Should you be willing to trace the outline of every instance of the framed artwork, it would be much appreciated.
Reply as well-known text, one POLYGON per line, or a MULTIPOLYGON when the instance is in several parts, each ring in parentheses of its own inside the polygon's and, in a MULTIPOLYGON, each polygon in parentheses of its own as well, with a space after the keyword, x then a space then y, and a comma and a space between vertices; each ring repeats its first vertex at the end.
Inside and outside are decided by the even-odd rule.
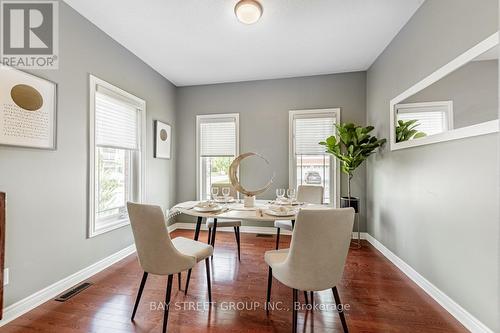
POLYGON ((18 70, 11 67, 0 65, 0 145, 25 147, 56 150, 56 131, 57 85, 54 83, 27 73, 18 70))
POLYGON ((172 142, 171 131, 171 127, 169 124, 162 122, 158 120, 155 120, 154 123, 155 142, 154 153, 154 158, 158 158, 171 159, 171 146, 172 142))

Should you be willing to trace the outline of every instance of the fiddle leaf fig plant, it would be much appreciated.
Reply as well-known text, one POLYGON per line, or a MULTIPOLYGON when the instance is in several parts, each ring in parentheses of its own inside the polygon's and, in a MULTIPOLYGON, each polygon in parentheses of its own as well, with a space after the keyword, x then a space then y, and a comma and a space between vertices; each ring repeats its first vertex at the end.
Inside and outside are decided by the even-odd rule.
POLYGON ((348 197, 351 198, 351 182, 355 170, 378 148, 385 144, 386 139, 380 139, 370 134, 374 128, 373 126, 364 127, 350 123, 341 123, 335 125, 338 137, 334 136, 330 136, 318 144, 325 146, 326 152, 336 157, 341 163, 341 171, 348 175, 348 197))
POLYGON ((396 128, 396 142, 400 142, 407 141, 411 139, 415 139, 427 136, 427 134, 416 129, 420 125, 417 120, 410 120, 404 121, 399 119, 396 128))

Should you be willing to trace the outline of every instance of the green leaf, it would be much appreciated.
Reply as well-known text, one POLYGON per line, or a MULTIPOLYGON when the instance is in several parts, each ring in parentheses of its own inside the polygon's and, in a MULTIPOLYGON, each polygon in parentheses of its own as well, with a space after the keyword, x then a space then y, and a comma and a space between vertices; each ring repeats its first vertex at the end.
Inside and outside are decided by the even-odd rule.
POLYGON ((423 132, 419 132, 414 135, 414 139, 425 137, 427 136, 427 134, 423 132))
POLYGON ((409 120, 405 121, 401 120, 398 120, 398 125, 395 130, 396 132, 396 142, 400 142, 407 141, 411 139, 419 138, 425 136, 425 133, 421 132, 419 132, 416 128, 420 125, 416 119, 412 119, 414 120, 409 120))
MULTIPOLYGON (((351 175, 370 155, 374 153, 376 149, 385 144, 386 140, 378 138, 369 134, 375 128, 372 126, 365 127, 349 123, 337 123, 335 126, 338 137, 332 136, 321 142, 319 144, 326 146, 326 152, 336 157, 341 163, 341 168, 342 172, 351 175)), ((401 135, 397 132, 398 137, 401 135)))

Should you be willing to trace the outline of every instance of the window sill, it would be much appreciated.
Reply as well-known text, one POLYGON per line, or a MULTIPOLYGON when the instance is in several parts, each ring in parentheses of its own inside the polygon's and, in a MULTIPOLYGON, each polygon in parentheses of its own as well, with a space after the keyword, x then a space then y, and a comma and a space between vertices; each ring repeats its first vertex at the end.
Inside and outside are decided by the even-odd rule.
POLYGON ((94 227, 89 233, 89 237, 87 238, 91 238, 117 229, 131 224, 128 218, 126 218, 124 219, 117 220, 113 222, 107 223, 99 227, 94 226, 94 227))

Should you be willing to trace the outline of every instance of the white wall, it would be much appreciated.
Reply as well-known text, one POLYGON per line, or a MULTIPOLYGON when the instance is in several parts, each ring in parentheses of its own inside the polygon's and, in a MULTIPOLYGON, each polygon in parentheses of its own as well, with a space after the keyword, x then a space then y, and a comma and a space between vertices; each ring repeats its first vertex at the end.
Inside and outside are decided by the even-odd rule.
MULTIPOLYGON (((499 219, 498 134, 482 136, 390 152, 387 146, 384 152, 373 157, 368 165, 367 173, 368 221, 368 232, 456 302, 496 332, 500 331, 499 316, 499 259, 499 219)), ((498 29, 498 0, 427 0, 369 70, 367 74, 367 122, 374 125, 381 136, 389 137, 389 101, 396 96, 457 56, 492 34, 498 29)))
POLYGON ((10 283, 5 289, 5 306, 9 305, 132 244, 133 240, 130 228, 125 227, 87 240, 88 109, 88 75, 93 74, 147 101, 147 159, 146 200, 166 206, 174 203, 174 161, 153 159, 153 119, 159 119, 174 124, 175 87, 169 82, 61 1, 60 6, 60 70, 38 70, 34 74, 58 83, 58 94, 57 151, 50 151, 0 146, 0 190, 7 193, 6 267, 10 268, 10 283))

